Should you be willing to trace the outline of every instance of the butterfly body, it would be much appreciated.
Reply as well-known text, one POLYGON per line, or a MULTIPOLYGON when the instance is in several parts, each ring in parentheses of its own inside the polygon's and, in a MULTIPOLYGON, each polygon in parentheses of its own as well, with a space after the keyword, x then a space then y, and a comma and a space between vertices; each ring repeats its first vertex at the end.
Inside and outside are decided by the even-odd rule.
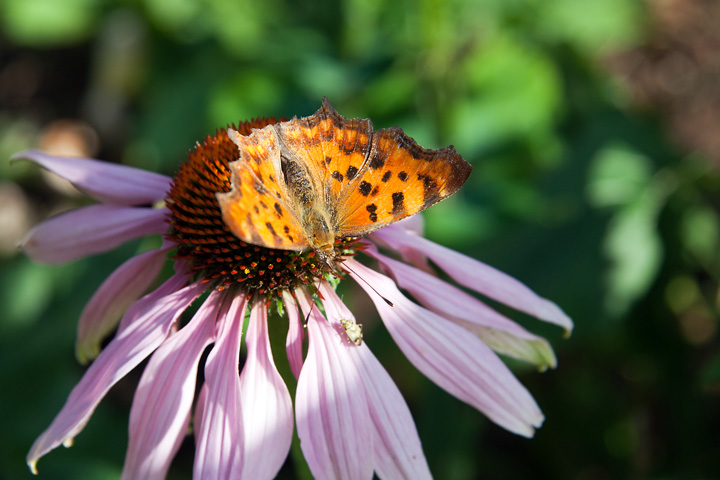
POLYGON ((313 184, 311 175, 301 163, 281 156, 281 163, 283 175, 290 199, 293 201, 300 225, 303 229, 303 233, 309 244, 323 260, 332 256, 334 251, 335 231, 337 227, 335 220, 330 214, 328 207, 317 190, 319 186, 313 184))
POLYGON ((232 190, 216 195, 226 224, 233 234, 245 242, 269 248, 303 251, 313 249, 322 262, 332 266, 336 256, 334 246, 337 238, 359 237, 414 214, 447 197, 460 188, 470 174, 471 168, 451 147, 435 150, 424 149, 397 127, 373 131, 371 122, 366 119, 347 119, 339 115, 325 98, 320 110, 311 116, 267 126, 245 137, 229 128, 228 135, 238 145, 240 156, 238 161, 230 163, 232 190))

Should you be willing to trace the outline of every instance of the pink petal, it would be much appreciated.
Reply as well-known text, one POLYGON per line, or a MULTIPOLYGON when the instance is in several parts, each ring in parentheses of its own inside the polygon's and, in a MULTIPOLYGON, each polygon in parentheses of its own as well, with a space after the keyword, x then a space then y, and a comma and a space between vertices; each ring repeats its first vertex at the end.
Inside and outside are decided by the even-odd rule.
POLYGON ((542 372, 550 368, 555 368, 557 365, 557 360, 553 350, 548 341, 541 337, 536 337, 536 339, 525 339, 505 331, 483 327, 474 323, 452 320, 457 324, 462 326, 475 334, 487 345, 494 351, 502 355, 504 355, 533 364, 542 372))
POLYGON ((266 304, 264 298, 254 302, 246 334, 247 358, 240 377, 240 397, 244 443, 242 472, 241 479, 271 479, 275 477, 282 466, 289 452, 294 428, 291 398, 287 388, 276 368, 272 354, 268 332, 266 304))
POLYGON ((194 397, 198 363, 205 348, 214 338, 216 320, 220 310, 221 297, 214 291, 199 309, 190 322, 175 334, 170 336, 153 355, 145 369, 136 391, 130 415, 129 433, 130 438, 122 478, 127 479, 163 479, 178 448, 187 431, 190 412, 194 397))
POLYGON ((297 303, 292 295, 288 292, 283 292, 283 303, 289 319, 289 327, 286 342, 286 351, 291 370, 296 379, 298 378, 303 364, 303 349, 304 331, 302 323, 302 319, 298 313, 297 303))
POLYGON ((23 243, 22 247, 31 258, 36 261, 53 264, 68 262, 95 254, 111 250, 128 241, 148 235, 165 233, 168 229, 167 217, 168 209, 135 208, 113 205, 96 204, 64 213, 43 222, 30 231, 23 243))
POLYGON ((27 159, 40 165, 71 182, 80 190, 102 202, 111 204, 124 205, 145 205, 152 204, 164 198, 169 190, 172 180, 166 176, 131 167, 89 159, 53 156, 37 150, 26 150, 13 155, 12 160, 27 159))
MULTIPOLYGON (((116 337, 118 336, 135 322, 140 321, 144 318, 144 312, 154 304, 157 298, 170 295, 183 288, 187 283, 191 275, 188 270, 182 271, 178 270, 176 275, 172 276, 156 289, 138 300, 130 306, 121 319, 117 330, 116 337)), ((171 324, 171 329, 175 328, 175 324, 171 324)))
MULTIPOLYGON (((430 273, 434 273, 433 267, 429 264, 427 256, 417 250, 408 247, 398 249, 403 261, 415 266, 422 270, 430 273)), ((424 233, 424 221, 422 215, 416 214, 393 224, 393 228, 401 228, 409 235, 422 236, 424 233)))
POLYGON ((387 479, 401 478, 414 479, 433 479, 423 452, 419 436, 409 409, 402 395, 392 379, 377 359, 366 346, 359 347, 360 359, 358 367, 362 369, 371 420, 375 430, 373 441, 376 473, 380 478, 387 479))
POLYGON ((315 479, 331 479, 344 478, 353 479, 372 478, 374 462, 373 451, 373 432, 368 418, 369 414, 361 375, 351 357, 357 346, 348 344, 326 321, 303 292, 296 291, 304 312, 309 315, 308 326, 309 344, 307 357, 299 377, 296 395, 296 422, 302 450, 315 479))
POLYGON ((355 273, 349 273, 372 299, 390 334, 406 356, 424 375, 456 397, 483 412, 492 420, 513 433, 532 437, 535 428, 541 425, 543 417, 537 405, 529 393, 500 360, 483 342, 466 330, 442 317, 413 303, 401 294, 391 279, 368 268, 354 260, 346 260, 355 273), (379 294, 372 290, 365 282, 371 285, 395 306, 389 306, 379 294), (358 276, 362 277, 365 281, 359 280, 358 276))
MULTIPOLYGON (((411 413, 399 390, 387 372, 369 349, 365 342, 353 351, 357 354, 351 356, 362 379, 367 399, 370 416, 374 430, 374 446, 375 470, 380 478, 389 479, 399 478, 416 479, 428 479, 432 478, 411 413)), ((320 292, 324 299, 323 303, 331 324, 339 324, 341 319, 354 319, 351 313, 328 284, 324 281, 320 287, 320 292)))
POLYGON ((242 295, 233 296, 228 312, 218 320, 219 330, 216 343, 208 356, 205 367, 205 383, 207 390, 200 428, 196 433, 197 443, 193 479, 228 479, 240 477, 242 467, 243 435, 242 416, 240 410, 241 393, 238 372, 240 345, 247 298, 242 295))
POLYGON ((497 301, 545 321, 564 327, 568 335, 573 327, 572 320, 554 303, 539 296, 519 281, 502 272, 472 258, 416 235, 407 233, 404 229, 391 225, 372 234, 373 240, 379 240, 381 244, 396 250, 413 249, 428 257, 457 282, 497 301))
POLYGON ((141 253, 127 261, 117 269, 105 280, 86 305, 78 323, 78 336, 76 344, 76 355, 79 361, 84 365, 99 354, 102 340, 116 327, 125 310, 145 292, 156 278, 165 262, 168 248, 162 248, 141 253))
POLYGON ((200 440, 199 432, 203 431, 202 421, 204 412, 205 412, 208 394, 208 388, 206 383, 203 383, 198 394, 194 412, 193 425, 196 450, 198 444, 200 440))
POLYGON ((406 290, 426 308, 474 332, 495 351, 537 364, 542 368, 556 366, 556 360, 553 351, 545 339, 532 334, 513 321, 495 311, 479 300, 456 287, 434 276, 380 254, 375 246, 369 245, 364 252, 378 260, 389 272, 398 285, 406 290))
MULTIPOLYGON (((68 444, 84 427, 97 405, 112 386, 136 366, 163 342, 177 318, 202 291, 203 285, 196 283, 168 295, 149 295, 144 299, 142 311, 128 310, 138 317, 124 330, 120 331, 90 366, 83 377, 70 394, 66 403, 47 430, 34 443, 27 457, 27 462, 33 472, 38 459, 62 443, 68 444)), ((176 282, 174 277, 170 281, 176 282)))
POLYGON ((394 224, 404 229, 409 233, 420 236, 424 235, 424 220, 422 215, 412 215, 394 224))

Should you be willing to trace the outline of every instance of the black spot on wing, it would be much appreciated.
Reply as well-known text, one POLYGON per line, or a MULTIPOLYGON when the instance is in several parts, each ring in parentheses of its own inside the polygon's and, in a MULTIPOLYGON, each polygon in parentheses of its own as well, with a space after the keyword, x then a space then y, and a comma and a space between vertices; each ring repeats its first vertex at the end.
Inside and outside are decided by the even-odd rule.
POLYGON ((439 191, 439 187, 436 181, 430 177, 426 175, 418 174, 418 179, 422 181, 424 190, 423 195, 423 202, 426 207, 433 204, 437 201, 439 191))
POLYGON ((385 165, 386 159, 380 154, 376 152, 370 160, 369 164, 369 168, 372 170, 376 170, 383 167, 385 165))
POLYGON ((362 181, 359 186, 359 192, 364 196, 368 196, 372 189, 372 185, 366 181, 362 181))
POLYGON ((382 182, 388 182, 392 175, 392 172, 389 170, 384 173, 382 178, 381 179, 382 182))
POLYGON ((437 157, 437 152, 433 150, 428 150, 424 149, 419 145, 412 138, 408 136, 398 127, 392 127, 388 130, 393 132, 393 137, 397 143, 398 147, 408 152, 415 160, 421 159, 425 161, 434 161, 437 157))
POLYGON ((357 174, 358 173, 358 169, 352 165, 348 167, 346 174, 346 176, 348 180, 352 180, 357 174))
POLYGON ((377 207, 374 203, 366 206, 366 208, 369 213, 369 218, 372 223, 373 221, 373 223, 377 221, 377 217, 376 210, 377 212, 377 207))
POLYGON ((326 156, 325 159, 325 163, 329 165, 332 161, 332 158, 328 156, 326 156))
POLYGON ((406 182, 408 178, 408 174, 404 171, 402 171, 398 173, 398 177, 401 181, 406 182))
POLYGON ((270 232, 277 244, 282 244, 283 242, 282 238, 276 233, 271 223, 266 221, 265 225, 270 232))
POLYGON ((339 146, 345 155, 351 155, 357 151, 357 146, 353 143, 343 143, 339 146))
MULTIPOLYGON (((323 142, 328 143, 328 142, 332 142, 334 139, 334 132, 331 128, 330 130, 322 130, 319 132, 323 142)), ((326 156, 324 161, 328 164, 332 161, 331 158, 326 156)))
POLYGON ((281 206, 276 202, 274 205, 274 208, 276 212, 276 214, 278 218, 282 218, 283 216, 283 214, 281 206))
POLYGON ((253 207, 255 211, 256 214, 259 214, 259 209, 257 205, 254 205, 253 207))
POLYGON ((331 177, 341 183, 342 183, 343 179, 344 179, 343 175, 336 170, 331 174, 331 177))
POLYGON ((283 230, 286 235, 286 236, 290 242, 291 243, 293 243, 293 237, 289 234, 290 230, 290 229, 286 224, 283 228, 283 230))
POLYGON ((396 192, 392 194, 393 209, 391 213, 396 214, 404 210, 404 192, 396 192))

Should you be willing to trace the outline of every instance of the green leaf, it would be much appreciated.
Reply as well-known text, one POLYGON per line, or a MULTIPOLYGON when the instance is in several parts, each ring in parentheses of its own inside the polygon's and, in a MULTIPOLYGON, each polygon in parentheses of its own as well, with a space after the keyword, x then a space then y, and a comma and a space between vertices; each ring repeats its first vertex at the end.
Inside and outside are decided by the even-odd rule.
POLYGON ((457 149, 466 155, 513 138, 545 136, 549 134, 548 128, 554 123, 553 119, 560 105, 560 79, 550 60, 539 52, 509 36, 498 36, 481 45, 464 66, 469 95, 454 105, 449 121, 457 149))
POLYGON ((0 17, 2 21, 4 33, 15 42, 22 45, 42 46, 49 45, 57 46, 61 44, 70 44, 83 39, 90 33, 95 25, 98 8, 102 2, 101 0, 4 0, 0 5, 0 17))
POLYGON ((615 207, 625 205, 638 200, 650 183, 651 173, 651 168, 649 160, 628 147, 620 144, 611 144, 600 151, 591 162, 587 188, 587 195, 591 204, 596 207, 615 207))
POLYGON ((608 278, 606 301, 607 310, 611 315, 619 316, 625 313, 636 299, 646 292, 654 280, 659 270, 663 252, 662 242, 657 229, 657 217, 664 198, 656 189, 648 188, 641 197, 618 212, 611 220, 604 242, 604 249, 611 262, 608 278))
POLYGON ((539 30, 544 37, 556 41, 565 42, 594 55, 599 50, 609 50, 627 47, 640 40, 643 30, 643 19, 644 9, 641 2, 634 0, 548 0, 542 2, 542 7, 537 9, 539 30))

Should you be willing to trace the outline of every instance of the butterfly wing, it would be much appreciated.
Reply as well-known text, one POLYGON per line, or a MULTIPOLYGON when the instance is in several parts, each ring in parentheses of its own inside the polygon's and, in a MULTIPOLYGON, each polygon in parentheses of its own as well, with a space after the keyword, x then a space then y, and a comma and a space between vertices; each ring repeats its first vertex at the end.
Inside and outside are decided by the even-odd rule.
POLYGON ((224 222, 236 236, 247 243, 272 248, 294 250, 304 250, 310 247, 296 216, 292 201, 288 196, 280 163, 280 154, 278 140, 272 125, 255 131, 250 135, 244 136, 229 128, 228 135, 239 146, 240 159, 229 164, 231 172, 231 192, 217 194, 224 222))
POLYGON ((352 187, 342 191, 338 200, 341 210, 338 215, 338 236, 361 236, 417 213, 453 194, 466 182, 472 168, 451 146, 438 150, 424 149, 398 127, 375 131, 373 136, 371 150, 360 168, 352 187))

